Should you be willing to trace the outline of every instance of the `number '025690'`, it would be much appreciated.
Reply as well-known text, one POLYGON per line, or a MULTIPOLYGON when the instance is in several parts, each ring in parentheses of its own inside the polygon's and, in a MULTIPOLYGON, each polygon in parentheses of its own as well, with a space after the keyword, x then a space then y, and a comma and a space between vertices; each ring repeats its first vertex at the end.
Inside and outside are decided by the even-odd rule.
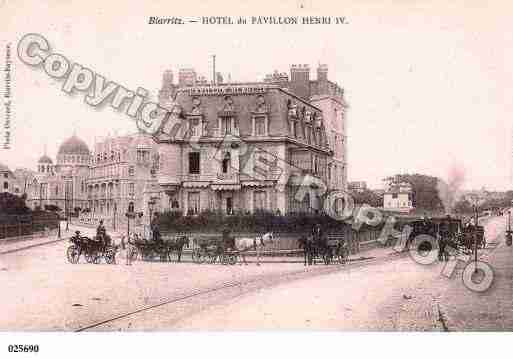
POLYGON ((37 352, 35 353, 39 352, 39 345, 8 345, 8 352, 18 352, 20 353, 37 352))

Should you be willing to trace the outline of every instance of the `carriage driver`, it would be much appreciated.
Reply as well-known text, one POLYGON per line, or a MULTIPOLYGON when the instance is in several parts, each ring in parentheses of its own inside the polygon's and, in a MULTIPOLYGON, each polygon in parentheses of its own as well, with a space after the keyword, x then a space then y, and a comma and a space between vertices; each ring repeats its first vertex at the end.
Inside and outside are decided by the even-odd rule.
POLYGON ((162 241, 161 232, 160 234, 159 224, 158 213, 155 213, 154 216, 153 220, 152 220, 150 225, 152 233, 152 237, 153 241, 157 242, 161 242, 162 241))
POLYGON ((322 226, 318 223, 317 223, 313 226, 312 231, 312 235, 315 241, 319 241, 322 239, 323 235, 321 227, 322 226))
POLYGON ((104 223, 103 220, 100 220, 99 224, 96 231, 96 236, 97 240, 101 241, 105 244, 107 242, 108 238, 107 234, 106 229, 103 223, 104 223))

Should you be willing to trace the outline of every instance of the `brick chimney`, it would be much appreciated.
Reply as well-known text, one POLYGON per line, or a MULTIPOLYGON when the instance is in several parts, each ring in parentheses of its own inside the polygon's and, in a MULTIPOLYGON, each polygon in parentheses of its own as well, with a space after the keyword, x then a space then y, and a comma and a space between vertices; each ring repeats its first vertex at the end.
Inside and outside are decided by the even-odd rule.
POLYGON ((165 101, 169 100, 169 98, 173 96, 175 88, 174 82, 173 71, 171 70, 166 70, 163 74, 162 81, 162 85, 160 90, 159 91, 159 102, 165 102, 165 101))
POLYGON ((327 81, 328 79, 328 66, 325 64, 319 64, 318 68, 317 69, 317 80, 320 81, 327 81))
POLYGON ((303 65, 299 64, 300 65, 291 65, 290 72, 290 90, 297 96, 306 100, 308 100, 310 96, 310 69, 308 64, 303 65))

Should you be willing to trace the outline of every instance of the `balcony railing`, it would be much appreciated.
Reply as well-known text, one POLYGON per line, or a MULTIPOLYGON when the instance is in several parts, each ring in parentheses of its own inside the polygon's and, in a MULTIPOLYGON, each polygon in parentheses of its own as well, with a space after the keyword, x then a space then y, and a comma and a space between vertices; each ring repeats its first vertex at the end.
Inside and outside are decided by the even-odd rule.
POLYGON ((215 182, 218 183, 239 183, 239 174, 237 173, 219 173, 216 175, 215 182))

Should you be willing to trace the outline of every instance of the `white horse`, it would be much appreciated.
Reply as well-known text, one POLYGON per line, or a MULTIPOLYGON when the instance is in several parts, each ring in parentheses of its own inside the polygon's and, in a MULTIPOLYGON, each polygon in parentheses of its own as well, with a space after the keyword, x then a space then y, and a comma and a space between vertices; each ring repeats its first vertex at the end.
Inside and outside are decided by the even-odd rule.
POLYGON ((257 265, 260 266, 260 255, 265 246, 269 244, 274 242, 273 232, 268 232, 264 234, 255 238, 235 238, 235 249, 238 250, 242 258, 244 264, 249 264, 246 262, 245 253, 249 250, 255 250, 257 255, 257 265))

